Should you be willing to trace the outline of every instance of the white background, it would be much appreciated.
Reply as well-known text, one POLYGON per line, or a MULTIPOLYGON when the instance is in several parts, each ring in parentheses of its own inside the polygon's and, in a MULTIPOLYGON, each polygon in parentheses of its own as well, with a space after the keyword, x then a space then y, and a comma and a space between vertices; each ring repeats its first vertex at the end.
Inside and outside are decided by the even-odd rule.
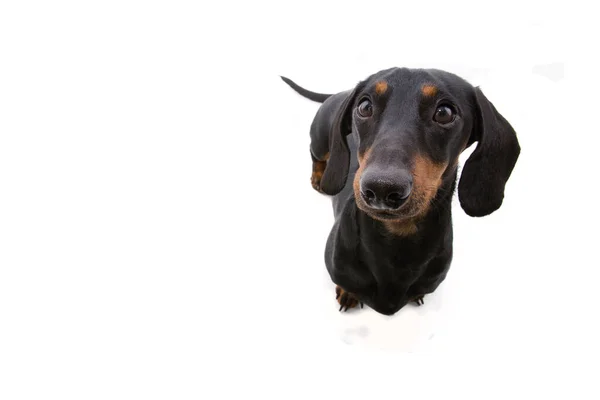
POLYGON ((142 1, 60 2, 5 1, 0 4, 0 399, 86 399, 351 398, 421 398, 458 396, 470 398, 597 398, 599 281, 597 196, 598 95, 597 28, 593 10, 574 3, 399 2, 174 2, 142 1), (457 73, 481 88, 517 131, 523 151, 507 187, 505 205, 489 218, 469 219, 454 202, 455 258, 448 278, 420 309, 410 305, 391 318, 368 309, 339 314, 323 260, 323 249, 333 219, 329 200, 310 188, 309 126, 319 105, 297 95, 277 78, 282 74, 317 92, 345 91, 370 74, 390 66, 435 67, 457 73))

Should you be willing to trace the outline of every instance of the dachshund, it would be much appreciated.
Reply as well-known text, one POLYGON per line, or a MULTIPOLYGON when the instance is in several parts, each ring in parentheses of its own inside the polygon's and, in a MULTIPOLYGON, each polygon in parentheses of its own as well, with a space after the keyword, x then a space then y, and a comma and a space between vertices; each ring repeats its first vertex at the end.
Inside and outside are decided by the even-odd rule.
POLYGON ((451 202, 456 187, 459 155, 476 141, 477 145, 464 165, 458 185, 458 196, 461 207, 469 216, 478 217, 489 215, 498 209, 503 202, 505 186, 521 153, 515 130, 486 97, 480 88, 451 73, 434 69, 392 68, 375 73, 349 90, 335 94, 316 93, 303 88, 287 78, 280 77, 298 93, 311 100, 323 103, 318 110, 310 128, 312 168, 311 184, 314 189, 332 198, 335 221, 327 240, 325 251, 325 263, 329 274, 336 287, 336 298, 342 311, 366 304, 380 314, 393 315, 411 301, 421 306, 425 295, 434 292, 447 275, 451 264, 453 235, 451 215, 451 202))

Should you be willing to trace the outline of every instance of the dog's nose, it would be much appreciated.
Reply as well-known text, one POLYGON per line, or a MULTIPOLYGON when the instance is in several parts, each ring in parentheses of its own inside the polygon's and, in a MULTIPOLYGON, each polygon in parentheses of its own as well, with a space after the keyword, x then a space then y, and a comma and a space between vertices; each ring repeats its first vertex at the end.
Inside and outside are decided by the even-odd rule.
POLYGON ((370 207, 383 210, 395 210, 401 207, 409 196, 412 189, 412 176, 408 171, 402 170, 392 170, 384 172, 382 171, 373 170, 364 172, 361 178, 360 187, 362 198, 370 207))

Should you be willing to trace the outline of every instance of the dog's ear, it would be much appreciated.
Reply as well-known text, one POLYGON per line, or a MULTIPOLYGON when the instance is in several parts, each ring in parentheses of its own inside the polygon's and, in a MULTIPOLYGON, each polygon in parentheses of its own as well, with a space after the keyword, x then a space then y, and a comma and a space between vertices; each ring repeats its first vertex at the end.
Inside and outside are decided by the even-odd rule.
POLYGON ((458 190, 459 200, 462 208, 469 216, 478 217, 488 215, 500 208, 504 197, 504 189, 520 153, 520 148, 515 131, 505 118, 500 114, 479 88, 475 88, 476 110, 476 119, 469 142, 478 141, 477 146, 465 164, 461 176, 458 190))
POLYGON ((320 183, 322 191, 328 195, 336 195, 342 190, 346 182, 349 170, 350 157, 350 153, 347 142, 347 135, 352 131, 352 111, 355 98, 358 89, 358 85, 342 102, 337 109, 333 111, 335 115, 329 133, 329 157, 320 183))

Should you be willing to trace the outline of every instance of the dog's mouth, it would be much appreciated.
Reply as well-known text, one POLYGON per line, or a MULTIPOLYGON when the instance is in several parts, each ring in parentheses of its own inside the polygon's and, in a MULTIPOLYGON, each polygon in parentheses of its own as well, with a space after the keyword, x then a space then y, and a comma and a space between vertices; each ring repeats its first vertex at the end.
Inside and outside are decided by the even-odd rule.
POLYGON ((389 212, 375 211, 364 211, 372 218, 384 222, 399 222, 411 220, 415 215, 409 214, 398 214, 389 212))
POLYGON ((384 212, 379 211, 381 212, 371 212, 367 213, 371 216, 371 218, 377 219, 381 221, 398 221, 403 219, 403 216, 394 214, 388 212, 382 211, 384 212))
POLYGON ((384 210, 370 207, 361 199, 356 202, 359 209, 360 209, 372 218, 383 221, 397 221, 412 218, 413 216, 412 208, 410 205, 410 200, 406 203, 402 205, 399 209, 395 210, 384 210))
POLYGON ((389 211, 385 211, 373 209, 367 209, 369 210, 365 210, 366 213, 377 219, 386 220, 397 220, 403 218, 404 216, 400 214, 394 213, 389 211))

